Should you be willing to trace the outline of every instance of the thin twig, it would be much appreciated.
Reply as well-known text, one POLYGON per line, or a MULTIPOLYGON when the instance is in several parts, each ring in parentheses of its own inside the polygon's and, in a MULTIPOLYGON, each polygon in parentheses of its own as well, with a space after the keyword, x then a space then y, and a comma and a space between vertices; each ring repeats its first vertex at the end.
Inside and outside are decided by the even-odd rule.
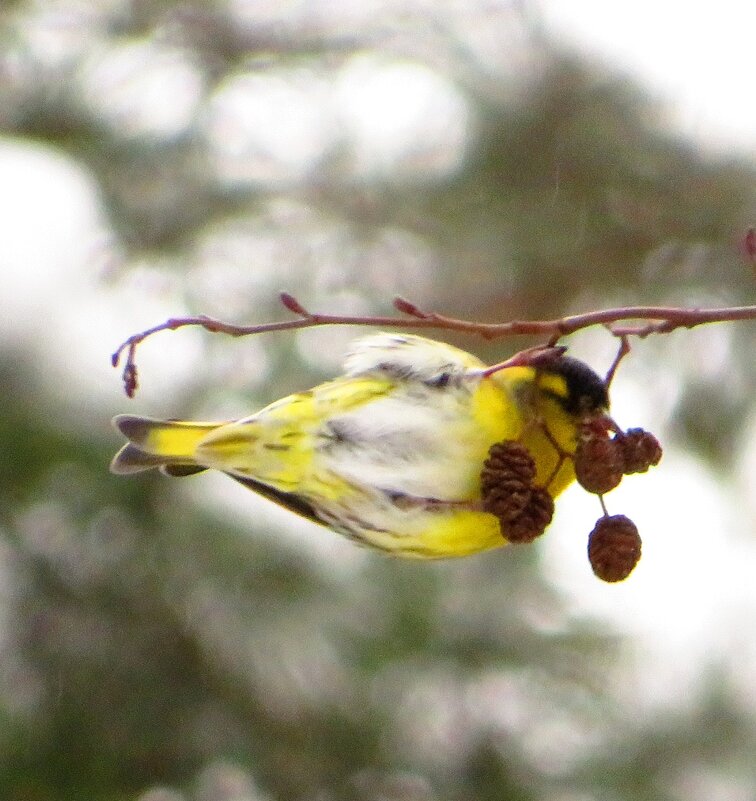
POLYGON ((613 332, 620 340, 620 345, 613 361, 608 371, 604 382, 607 388, 610 387, 616 373, 618 367, 623 358, 630 353, 631 349, 628 336, 626 333, 618 334, 610 328, 609 330, 613 332))
POLYGON ((459 319, 421 310, 413 303, 403 298, 396 298, 393 305, 404 316, 366 316, 311 313, 290 293, 282 293, 280 299, 285 308, 297 315, 295 319, 250 325, 236 325, 202 315, 173 318, 131 336, 122 343, 110 358, 115 368, 126 351, 123 379, 126 394, 132 398, 137 388, 138 376, 135 359, 137 346, 157 332, 188 327, 201 327, 208 331, 238 337, 271 332, 293 330, 329 325, 347 325, 391 328, 447 330, 477 335, 489 340, 515 335, 531 335, 544 338, 547 347, 552 347, 563 337, 592 326, 603 325, 615 336, 626 339, 631 336, 644 337, 658 333, 667 333, 681 327, 690 328, 707 323, 756 320, 756 306, 724 307, 706 309, 673 307, 633 306, 606 309, 549 320, 517 320, 504 323, 485 323, 459 319), (640 320, 648 320, 646 324, 632 323, 640 320))

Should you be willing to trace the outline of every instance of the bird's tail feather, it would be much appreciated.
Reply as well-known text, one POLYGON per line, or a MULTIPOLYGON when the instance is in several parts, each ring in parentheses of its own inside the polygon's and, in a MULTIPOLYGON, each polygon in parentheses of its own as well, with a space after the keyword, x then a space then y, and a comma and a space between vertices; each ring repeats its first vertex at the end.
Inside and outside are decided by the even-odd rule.
POLYGON ((168 475, 177 476, 189 475, 203 470, 204 466, 196 464, 194 456, 197 443, 222 423, 193 423, 178 421, 165 421, 130 415, 119 415, 113 419, 114 425, 129 441, 115 456, 110 466, 112 472, 118 474, 130 474, 154 468, 159 468, 168 475))

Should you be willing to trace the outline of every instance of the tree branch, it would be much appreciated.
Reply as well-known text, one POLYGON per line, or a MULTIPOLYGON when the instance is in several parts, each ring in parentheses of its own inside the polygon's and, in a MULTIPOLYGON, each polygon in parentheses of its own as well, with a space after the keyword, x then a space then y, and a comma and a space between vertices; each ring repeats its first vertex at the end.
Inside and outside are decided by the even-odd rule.
POLYGON ((311 313, 298 300, 288 293, 281 293, 280 299, 285 308, 298 316, 294 319, 253 325, 236 325, 202 315, 173 318, 131 336, 122 343, 110 358, 115 368, 126 351, 126 360, 123 371, 124 388, 127 395, 133 397, 139 384, 135 358, 137 345, 158 332, 188 327, 201 327, 208 331, 236 337, 330 325, 349 325, 391 328, 448 330, 477 335, 489 340, 516 335, 530 335, 543 337, 547 346, 553 346, 562 338, 583 329, 599 325, 606 327, 613 335, 625 341, 631 336, 644 338, 652 334, 668 333, 678 328, 691 328, 708 323, 756 320, 756 306, 724 307, 706 309, 673 307, 631 306, 606 309, 549 320, 517 320, 504 323, 485 323, 459 319, 425 311, 406 299, 397 296, 392 305, 404 316, 360 316, 311 313))

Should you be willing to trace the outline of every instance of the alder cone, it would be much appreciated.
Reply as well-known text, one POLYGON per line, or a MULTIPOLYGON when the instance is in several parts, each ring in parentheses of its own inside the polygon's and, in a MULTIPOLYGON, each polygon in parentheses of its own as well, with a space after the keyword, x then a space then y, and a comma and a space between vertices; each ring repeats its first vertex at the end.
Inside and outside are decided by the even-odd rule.
POLYGON ((543 533, 553 517, 554 507, 553 499, 544 488, 533 486, 536 473, 535 463, 529 451, 518 442, 509 440, 494 444, 490 449, 481 474, 481 490, 484 510, 498 517, 503 537, 514 544, 530 542, 543 533))
POLYGON ((530 501, 532 492, 531 487, 516 479, 506 479, 501 481, 484 494, 483 507, 486 512, 493 514, 504 523, 512 522, 522 514, 530 501))
POLYGON ((623 515, 600 517, 588 538, 588 557, 595 575, 604 581, 612 583, 626 579, 637 564, 641 555, 641 539, 636 526, 630 519, 623 515))
POLYGON ((552 520, 554 511, 554 501, 550 494, 542 487, 534 487, 531 492, 529 502, 518 516, 506 525, 502 526, 503 534, 510 543, 526 543, 531 542, 543 533, 552 520))
POLYGON ((498 477, 504 475, 516 477, 528 484, 532 482, 536 474, 535 463, 531 454, 525 446, 514 440, 506 440, 493 444, 489 450, 484 466, 481 478, 484 487, 487 481, 496 481, 498 477))
POLYGON ((536 473, 535 463, 528 450, 522 445, 514 441, 502 441, 493 445, 490 449, 481 474, 481 490, 484 510, 496 516, 506 525, 517 519, 523 512, 530 501, 532 489, 531 483, 536 473))
POLYGON ((615 439, 591 437, 580 441, 574 455, 574 462, 576 478, 579 484, 589 492, 597 494, 605 494, 618 486, 621 481, 625 471, 625 462, 623 449, 619 442, 615 439))
POLYGON ((629 429, 617 438, 622 449, 625 463, 624 470, 625 474, 639 473, 646 472, 650 467, 658 464, 661 459, 663 453, 661 445, 655 436, 641 428, 629 429))

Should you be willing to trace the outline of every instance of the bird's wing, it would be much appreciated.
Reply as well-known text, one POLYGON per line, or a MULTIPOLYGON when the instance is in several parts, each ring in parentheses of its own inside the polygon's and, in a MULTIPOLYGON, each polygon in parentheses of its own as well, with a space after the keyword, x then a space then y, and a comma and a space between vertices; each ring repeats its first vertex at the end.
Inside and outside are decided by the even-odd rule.
MULTIPOLYGON (((330 477, 321 477, 313 460, 318 450, 338 438, 328 425, 331 418, 361 407, 386 394, 393 384, 385 378, 364 376, 359 378, 342 378, 278 400, 251 416, 217 428, 199 442, 195 451, 195 460, 200 465, 224 471, 236 477, 250 478, 272 488, 277 492, 295 494, 316 492, 321 481, 329 485, 330 477)), ((325 486, 321 491, 338 493, 344 488, 325 486)))
POLYGON ((441 382, 485 366, 477 357, 447 344, 408 334, 380 333, 358 339, 353 343, 344 363, 344 374, 353 377, 369 375, 373 376, 382 375, 396 379, 421 381, 425 383, 441 382))
POLYGON ((263 497, 311 521, 323 525, 327 525, 318 515, 313 505, 308 502, 303 496, 292 493, 283 492, 275 488, 247 476, 243 476, 232 473, 226 473, 232 478, 263 497))

